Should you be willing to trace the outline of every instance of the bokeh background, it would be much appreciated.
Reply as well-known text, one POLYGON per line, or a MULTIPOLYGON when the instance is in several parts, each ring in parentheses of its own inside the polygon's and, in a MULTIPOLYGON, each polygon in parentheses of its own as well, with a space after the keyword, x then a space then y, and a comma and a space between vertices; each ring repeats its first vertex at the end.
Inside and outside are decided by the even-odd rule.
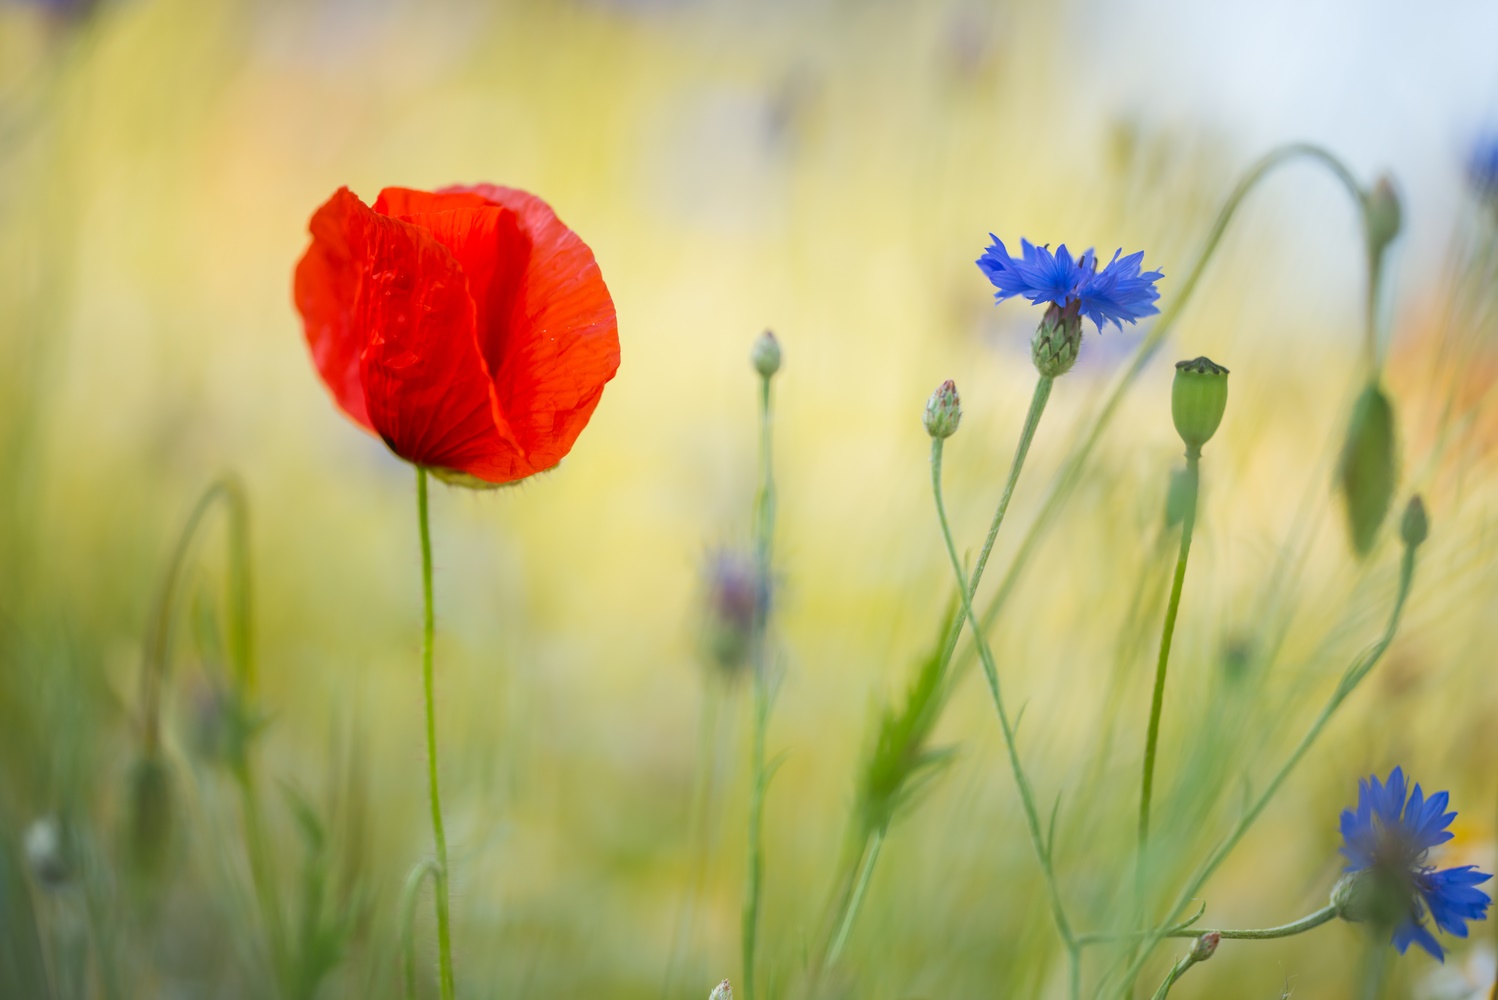
MULTIPOLYGON (((973 261, 993 234, 1145 253, 1168 303, 1233 180, 1261 152, 1291 138, 1326 143, 1366 182, 1391 171, 1406 209, 1383 309, 1387 385, 1399 410, 1402 497, 1422 491, 1434 524, 1400 639, 1205 894, 1209 924, 1263 926, 1318 908, 1339 871, 1336 819, 1363 775, 1400 763, 1462 810, 1448 859, 1495 866, 1494 676, 1498 212, 1465 174, 1471 149, 1498 121, 1493 4, 1089 2, 733 3, 685 0, 544 3, 13 1, 0 5, 0 986, 4 996, 274 997, 232 779, 201 747, 223 719, 224 525, 210 518, 174 607, 161 731, 172 790, 164 867, 145 906, 119 871, 143 729, 139 674, 167 556, 195 500, 224 471, 241 476, 249 502, 260 728, 253 747, 274 875, 301 940, 330 940, 307 996, 399 996, 401 884, 429 849, 420 722, 418 555, 412 470, 338 414, 311 367, 289 293, 309 214, 334 190, 494 181, 540 193, 593 248, 619 308, 623 367, 562 467, 510 490, 434 493, 439 705, 461 994, 474 997, 696 997, 739 970, 748 686, 717 673, 702 645, 711 556, 747 544, 756 455, 752 338, 772 327, 786 350, 775 415, 780 500, 775 637, 783 672, 773 719, 761 981, 768 996, 802 995, 877 713, 902 692, 953 591, 931 507, 921 406, 940 379, 958 379, 967 419, 947 450, 948 496, 962 547, 979 544, 1028 401, 1033 307, 994 303, 973 261), (38 819, 63 832, 65 873, 50 880, 24 848, 38 819)), ((1042 802, 1059 797, 1057 865, 1076 922, 1105 927, 1127 891, 1143 719, 1173 545, 1162 511, 1179 448, 1168 413, 1172 361, 1205 353, 1232 369, 1232 402, 1204 463, 1205 494, 1167 700, 1158 816, 1188 871, 1299 734, 1350 659, 1379 634, 1394 589, 1397 539, 1355 558, 1332 489, 1335 455, 1360 378, 1364 270, 1356 208, 1326 172, 1301 164, 1278 172, 1250 197, 1182 321, 1130 394, 991 636, 1042 802)), ((969 676, 936 732, 957 754, 892 830, 830 995, 865 998, 1057 997, 1063 966, 986 692, 969 676)), ((1291 941, 1229 945, 1175 990, 1179 997, 1353 997, 1363 947, 1340 923, 1291 941)), ((1088 332, 1079 369, 1059 381, 995 558, 1003 568, 1072 441, 1142 334, 1088 332)), ((1488 997, 1495 975, 1493 927, 1480 923, 1442 967, 1417 953, 1398 961, 1388 996, 1488 997)), ((429 904, 416 920, 419 992, 435 996, 429 904)))

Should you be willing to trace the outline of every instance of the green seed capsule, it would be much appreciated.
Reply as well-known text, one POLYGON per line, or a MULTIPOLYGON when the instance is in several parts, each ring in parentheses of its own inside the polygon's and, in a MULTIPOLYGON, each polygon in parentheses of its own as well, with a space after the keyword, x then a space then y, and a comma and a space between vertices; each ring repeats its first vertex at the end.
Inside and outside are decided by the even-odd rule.
POLYGON ((1204 444, 1213 437, 1221 423, 1225 410, 1228 394, 1228 370, 1205 357, 1178 362, 1172 390, 1172 413, 1176 429, 1186 446, 1188 454, 1199 453, 1204 444))
POLYGON ((1390 509, 1395 489, 1397 470, 1394 409, 1391 402, 1377 383, 1371 383, 1361 393, 1354 405, 1338 468, 1338 480, 1346 508, 1352 543, 1359 556, 1366 556, 1371 550, 1379 529, 1390 509))

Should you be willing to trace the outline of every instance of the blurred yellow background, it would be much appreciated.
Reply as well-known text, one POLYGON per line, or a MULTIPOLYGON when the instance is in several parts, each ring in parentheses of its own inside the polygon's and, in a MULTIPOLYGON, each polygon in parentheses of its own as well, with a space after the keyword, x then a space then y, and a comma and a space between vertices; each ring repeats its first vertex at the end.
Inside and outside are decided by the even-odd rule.
MULTIPOLYGON (((365 798, 343 831, 371 912, 321 996, 397 996, 396 908, 405 873, 428 850, 418 668, 420 599, 413 471, 338 414, 310 364, 289 289, 310 212, 341 184, 370 202, 381 186, 497 182, 537 192, 592 246, 618 307, 623 365, 562 467, 510 490, 434 493, 438 691, 461 991, 470 997, 699 996, 739 968, 748 689, 730 688, 705 744, 698 723, 711 690, 697 624, 707 553, 746 543, 756 474, 752 338, 771 327, 785 346, 775 414, 779 502, 777 643, 786 668, 773 720, 762 976, 771 996, 790 995, 823 916, 862 754, 879 707, 901 694, 953 591, 930 500, 922 405, 942 378, 958 380, 967 419, 947 449, 947 493, 961 547, 977 550, 1034 381, 1027 354, 1037 310, 1003 303, 973 265, 988 236, 1143 252, 1168 303, 1238 172, 1278 138, 1342 141, 1362 181, 1392 165, 1407 194, 1408 236, 1394 262, 1386 382, 1400 409, 1403 497, 1423 491, 1434 523, 1401 638, 1206 894, 1212 926, 1279 924, 1322 904, 1339 868, 1336 818, 1363 775, 1401 764, 1463 811, 1449 856, 1495 865, 1494 572, 1494 215, 1461 188, 1462 129, 1481 125, 1478 98, 1442 106, 1475 69, 1373 119, 1360 87, 1398 95, 1439 67, 1425 32, 1483 38, 1491 10, 1357 31, 1362 6, 1266 10, 1267 32, 1349 32, 1330 70, 1296 77, 1307 44, 1290 39, 1274 66, 1229 18, 1208 25, 1181 6, 993 3, 258 3, 124 0, 0 6, 0 407, 5 466, 0 605, 0 848, 14 861, 27 823, 61 809, 108 840, 134 745, 142 638, 168 550, 196 496, 224 469, 243 476, 251 502, 261 706, 270 718, 257 749, 277 855, 290 885, 299 851, 283 782, 321 802, 354 758, 365 798), (690 798, 707 745, 717 777, 703 897, 694 907, 690 798), (1248 110, 1232 97, 1258 76, 1283 99, 1248 110), (1183 97, 1217 45, 1227 70, 1183 97)), ((1387 537, 1365 563, 1353 558, 1330 482, 1359 370, 1363 266, 1355 209, 1324 172, 1294 165, 1252 194, 1183 320, 1131 393, 991 637, 1043 805, 1061 795, 1057 864, 1077 922, 1098 927, 1126 890, 1147 689, 1174 544, 1163 530, 1164 487, 1181 450, 1168 417, 1172 362, 1204 353, 1233 370, 1228 418, 1204 459, 1202 516, 1176 642, 1157 804, 1189 870, 1300 732, 1351 657, 1379 634, 1393 590, 1398 543, 1387 537), (1273 646, 1284 643, 1252 677, 1228 677, 1229 649, 1273 646)), ((938 729, 958 758, 891 833, 844 963, 846 997, 1061 996, 1061 964, 986 693, 969 677, 938 729)), ((244 863, 223 834, 234 804, 184 744, 200 664, 184 631, 167 697, 168 755, 183 778, 185 846, 159 929, 129 963, 127 996, 270 996, 233 891, 244 863)), ((1181 997, 1353 996, 1360 939, 1340 923, 1295 940, 1230 945, 1174 992, 1181 997)), ((1087 332, 1079 369, 1059 381, 995 557, 1005 567, 1063 457, 1140 334, 1087 332)), ((1493 929, 1482 923, 1442 971, 1419 953, 1402 958, 1392 996, 1486 996, 1494 975, 1493 929)), ((36 887, 12 879, 0 905, 45 929, 61 919, 36 887)), ((417 942, 430 958, 429 906, 421 906, 417 942)), ((12 942, 13 983, 33 973, 12 942)), ((202 579, 221 570, 207 544, 202 579)))

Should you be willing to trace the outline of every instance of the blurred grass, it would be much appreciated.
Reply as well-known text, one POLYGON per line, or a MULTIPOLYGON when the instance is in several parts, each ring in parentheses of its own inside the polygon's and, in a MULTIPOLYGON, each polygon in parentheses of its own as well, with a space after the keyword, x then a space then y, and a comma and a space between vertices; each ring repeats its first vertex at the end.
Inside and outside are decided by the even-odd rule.
MULTIPOLYGON (((996 308, 972 263, 987 235, 1145 249, 1168 295, 1238 166, 1260 151, 1143 116, 1110 119, 1051 79, 1070 8, 814 4, 772 13, 723 4, 302 4, 120 0, 77 20, 0 5, 0 756, 0 992, 39 996, 42 946, 86 925, 91 954, 113 955, 120 995, 269 995, 231 786, 190 754, 191 692, 212 658, 181 628, 165 733, 182 805, 170 888, 149 926, 41 890, 19 867, 22 830, 45 814, 76 824, 105 892, 137 730, 136 679, 152 598, 176 532, 201 489, 224 468, 243 475, 251 500, 263 734, 257 756, 276 866, 288 901, 331 858, 370 905, 323 996, 398 995, 398 889, 427 846, 419 720, 417 547, 410 471, 336 413, 308 363, 288 289, 309 213, 333 189, 493 180, 538 191, 594 248, 619 308, 625 363, 577 448, 558 472, 496 495, 434 494, 439 690, 460 983, 470 996, 660 996, 693 863, 687 834, 704 683, 692 614, 707 549, 746 540, 754 478, 754 386, 745 353, 761 327, 776 329, 788 358, 777 390, 782 644, 789 661, 769 739, 787 757, 769 792, 762 980, 781 995, 813 948, 877 708, 902 693, 948 607, 950 587, 930 502, 920 408, 932 385, 957 375, 968 418, 948 448, 947 494, 960 544, 976 546, 1000 486, 1033 377, 1024 353, 1035 315, 1019 304, 996 308), (288 782, 328 826, 322 848, 288 800, 288 782)), ((1312 233, 1287 205, 1298 191, 1337 204, 1335 186, 1304 168, 1276 177, 1250 202, 1181 327, 1134 391, 991 638, 1041 801, 1062 793, 1056 861, 1076 923, 1098 927, 1126 901, 1141 735, 1170 547, 1160 537, 1167 474, 1179 453, 1167 412, 1171 361, 1205 353, 1233 369, 1229 415, 1203 466, 1203 505, 1167 700, 1156 815, 1188 871, 1230 821, 1245 781, 1261 780, 1387 612, 1397 553, 1386 537, 1366 565, 1353 560, 1330 491, 1332 463, 1356 382, 1360 321, 1355 216, 1312 233), (1287 577, 1274 574, 1294 527, 1309 541, 1287 577)), ((1319 906, 1337 871, 1335 818, 1362 775, 1400 762, 1463 809, 1454 853, 1494 865, 1493 474, 1492 220, 1473 212, 1455 229, 1449 265, 1426 287, 1401 288, 1388 381, 1401 413, 1404 488, 1425 492, 1434 525, 1400 641, 1207 893, 1209 924, 1276 924, 1319 906)), ((1056 996, 1058 953, 985 693, 969 678, 936 729, 958 756, 892 831, 840 970, 848 997, 1056 996)), ((699 995, 737 968, 747 723, 742 690, 720 712, 725 768, 705 885, 671 995, 699 995)), ((1357 935, 1337 924, 1301 940, 1228 946, 1176 989, 1180 997, 1346 996, 1356 983, 1357 935)), ((1087 338, 1081 367, 1058 384, 993 563, 1001 569, 1132 332, 1087 338)), ((203 546, 194 598, 221 615, 219 545, 203 546)), ((1427 996, 1430 964, 1414 954, 1398 963, 1399 989, 1427 996)), ((1487 926, 1449 964, 1493 954, 1487 926)), ((104 959, 89 964, 89 995, 109 995, 104 959)), ((425 904, 417 941, 432 954, 425 904)))

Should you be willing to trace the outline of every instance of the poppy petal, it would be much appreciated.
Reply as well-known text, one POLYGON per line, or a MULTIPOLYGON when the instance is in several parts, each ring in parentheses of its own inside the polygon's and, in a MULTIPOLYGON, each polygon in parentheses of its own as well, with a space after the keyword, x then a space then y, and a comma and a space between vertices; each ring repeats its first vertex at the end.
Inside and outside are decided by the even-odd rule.
POLYGON ((373 431, 359 374, 359 358, 367 339, 367 332, 357 321, 357 302, 362 279, 372 213, 345 187, 340 189, 314 213, 309 226, 313 241, 297 265, 294 281, 294 300, 303 320, 305 335, 319 373, 340 408, 364 428, 373 431))
POLYGON ((473 461, 518 451, 508 430, 497 423, 492 388, 474 337, 474 309, 462 269, 454 256, 421 228, 375 213, 346 190, 335 195, 321 221, 314 216, 314 247, 304 289, 320 288, 323 295, 308 295, 303 310, 310 331, 323 329, 312 320, 327 299, 335 302, 341 324, 360 335, 330 340, 333 378, 325 375, 344 408, 382 436, 396 454, 417 464, 462 467, 473 461), (360 388, 357 398, 348 384, 348 362, 353 355, 360 388), (335 280, 320 286, 313 279, 329 275, 335 280), (362 413, 351 404, 355 397, 363 405, 362 413))
POLYGON ((614 376, 620 363, 616 310, 590 248, 558 219, 548 204, 524 191, 482 184, 471 188, 444 189, 439 196, 476 194, 514 213, 520 231, 529 241, 529 252, 522 261, 500 258, 494 273, 502 291, 475 294, 489 301, 489 325, 478 334, 494 376, 497 399, 530 464, 537 470, 550 468, 568 453, 599 401, 604 385, 614 376), (512 299, 505 323, 495 311, 506 296, 512 299))

